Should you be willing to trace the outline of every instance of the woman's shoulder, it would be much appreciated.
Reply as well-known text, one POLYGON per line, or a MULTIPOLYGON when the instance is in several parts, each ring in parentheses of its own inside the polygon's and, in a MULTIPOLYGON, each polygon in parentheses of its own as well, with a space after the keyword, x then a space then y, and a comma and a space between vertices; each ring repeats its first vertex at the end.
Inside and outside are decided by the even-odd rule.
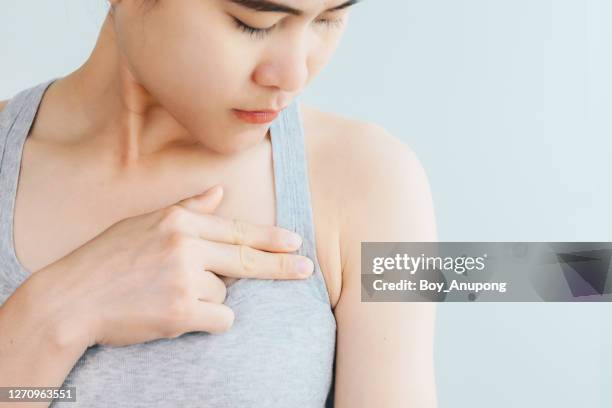
POLYGON ((317 253, 327 284, 333 306, 337 304, 342 286, 342 271, 347 259, 347 254, 342 252, 347 240, 351 235, 355 217, 362 208, 372 208, 371 200, 379 200, 381 193, 385 193, 384 189, 379 188, 407 176, 407 162, 418 160, 407 145, 379 124, 355 119, 333 113, 325 112, 311 106, 300 104, 300 109, 305 135, 305 142, 316 236, 317 240, 317 253))
POLYGON ((337 186, 356 187, 363 188, 364 179, 356 176, 361 175, 367 176, 369 180, 373 180, 371 176, 379 176, 388 171, 393 171, 393 164, 398 160, 403 162, 410 161, 420 164, 419 160, 408 144, 377 123, 350 118, 346 116, 334 113, 326 112, 312 106, 301 104, 300 109, 304 125, 306 145, 309 157, 309 163, 320 168, 324 180, 337 186))
POLYGON ((2 112, 8 103, 8 100, 2 101, 1 99, 0 102, 0 113, 2 112))
POLYGON ((333 150, 337 153, 341 153, 343 158, 351 159, 351 163, 358 164, 354 162, 355 157, 349 157, 348 154, 359 154, 359 158, 367 160, 381 154, 385 155, 390 154, 400 146, 404 149, 409 149, 407 144, 391 133, 384 127, 378 123, 351 118, 340 114, 326 112, 312 106, 301 103, 300 110, 309 147, 327 150, 333 150))

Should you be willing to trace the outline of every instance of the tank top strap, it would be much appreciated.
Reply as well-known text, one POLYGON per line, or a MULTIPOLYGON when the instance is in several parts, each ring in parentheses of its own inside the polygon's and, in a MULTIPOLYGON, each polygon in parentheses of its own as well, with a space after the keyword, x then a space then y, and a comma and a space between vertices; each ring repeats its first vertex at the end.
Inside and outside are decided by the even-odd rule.
POLYGON ((0 114, 0 148, 2 153, 0 156, 0 163, 4 163, 5 151, 10 148, 21 145, 26 138, 33 122, 43 95, 48 87, 56 79, 51 79, 21 91, 8 100, 7 104, 0 114))
POLYGON ((35 115, 38 110, 42 96, 50 84, 56 80, 56 77, 28 88, 24 89, 8 100, 7 104, 0 114, 0 146, 4 147, 7 142, 9 133, 13 135, 26 136, 34 120, 35 115))
MULTIPOLYGON (((305 145, 305 134, 299 106, 300 99, 296 98, 272 124, 270 129, 273 155, 274 178, 275 176, 277 226, 296 232, 303 238, 303 244, 296 253, 310 258, 314 263, 315 267, 313 275, 304 281, 315 290, 315 295, 323 302, 330 305, 328 291, 317 257, 307 160, 305 145)), ((282 284, 284 281, 275 281, 275 284, 282 284)))
POLYGON ((18 177, 20 170, 21 158, 25 140, 28 135, 41 101, 44 92, 55 79, 54 78, 21 91, 11 98, 0 115, 0 265, 9 266, 0 269, 3 280, 16 287, 22 283, 27 277, 17 261, 12 255, 13 251, 12 247, 13 233, 12 216, 14 209, 18 177))

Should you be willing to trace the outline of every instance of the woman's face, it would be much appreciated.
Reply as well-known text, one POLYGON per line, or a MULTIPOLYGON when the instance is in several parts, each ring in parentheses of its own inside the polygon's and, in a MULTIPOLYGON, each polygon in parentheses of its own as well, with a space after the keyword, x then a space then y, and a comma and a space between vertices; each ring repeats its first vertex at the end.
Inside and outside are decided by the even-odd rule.
POLYGON ((233 109, 250 111, 279 110, 289 105, 329 60, 346 26, 348 7, 331 10, 345 4, 345 0, 111 0, 117 42, 124 60, 133 76, 186 130, 209 148, 220 153, 230 153, 247 148, 260 142, 265 136, 271 123, 249 124, 235 116, 233 109), (267 11, 275 4, 297 11, 267 11))

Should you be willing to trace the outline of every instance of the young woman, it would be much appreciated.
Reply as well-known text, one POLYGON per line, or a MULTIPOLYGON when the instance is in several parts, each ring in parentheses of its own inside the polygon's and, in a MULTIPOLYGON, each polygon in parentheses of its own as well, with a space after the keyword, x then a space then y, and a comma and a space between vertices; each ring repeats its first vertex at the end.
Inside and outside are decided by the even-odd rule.
POLYGON ((345 29, 352 0, 112 0, 92 56, 74 72, 22 91, 0 105, 0 189, 0 386, 76 387, 76 403, 55 399, 51 406, 96 406, 321 407, 326 403, 338 407, 433 407, 436 403, 433 368, 434 305, 426 303, 361 303, 360 298, 360 246, 362 241, 436 241, 434 209, 426 175, 417 157, 406 145, 379 126, 332 115, 298 103, 298 96, 329 60, 345 29), (296 233, 302 242, 289 240, 296 233))

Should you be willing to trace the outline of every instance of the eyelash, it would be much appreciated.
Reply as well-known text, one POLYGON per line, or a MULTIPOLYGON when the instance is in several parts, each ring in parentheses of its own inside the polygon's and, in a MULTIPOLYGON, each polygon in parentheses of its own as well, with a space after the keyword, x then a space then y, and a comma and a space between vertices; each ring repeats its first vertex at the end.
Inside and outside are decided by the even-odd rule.
MULTIPOLYGON (((244 23, 238 19, 234 17, 234 21, 239 29, 244 32, 248 34, 252 37, 263 38, 272 31, 275 26, 263 29, 252 27, 244 23)), ((319 20, 316 20, 317 23, 322 24, 331 29, 342 26, 344 20, 340 19, 323 19, 319 20)))

